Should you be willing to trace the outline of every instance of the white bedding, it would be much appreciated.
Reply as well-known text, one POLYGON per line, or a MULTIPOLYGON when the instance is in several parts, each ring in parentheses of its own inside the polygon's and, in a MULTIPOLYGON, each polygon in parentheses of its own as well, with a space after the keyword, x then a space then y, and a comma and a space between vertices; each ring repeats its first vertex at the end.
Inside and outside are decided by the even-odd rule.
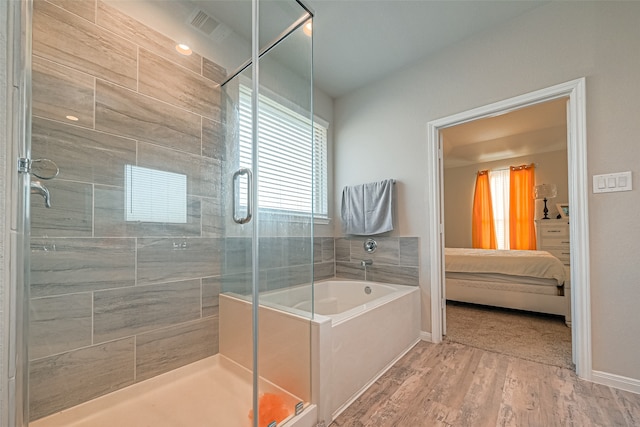
POLYGON ((517 283, 524 285, 533 285, 539 287, 550 287, 555 288, 559 286, 556 279, 546 279, 534 277, 517 276, 494 273, 468 273, 446 272, 446 279, 458 279, 467 281, 488 282, 508 284, 517 283))
POLYGON ((455 285, 460 292, 467 288, 476 288, 482 291, 491 290, 500 291, 504 291, 511 294, 515 293, 528 294, 535 294, 553 296, 561 295, 563 288, 555 285, 551 286, 547 285, 535 285, 524 283, 512 282, 496 282, 492 281, 468 279, 455 277, 451 278, 447 275, 447 299, 456 299, 450 297, 455 285))
POLYGON ((563 285, 565 278, 565 271, 562 262, 557 258, 545 251, 511 250, 493 250, 458 248, 445 248, 445 272, 503 274, 521 277, 533 277, 543 279, 554 279, 557 286, 563 285))

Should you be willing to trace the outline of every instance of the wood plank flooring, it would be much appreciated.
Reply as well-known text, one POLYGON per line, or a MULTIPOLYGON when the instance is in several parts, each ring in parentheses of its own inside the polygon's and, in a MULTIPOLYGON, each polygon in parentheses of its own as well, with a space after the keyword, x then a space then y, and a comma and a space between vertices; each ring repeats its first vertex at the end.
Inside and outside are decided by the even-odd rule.
POLYGON ((640 426, 640 395, 581 380, 571 370, 530 361, 452 342, 434 344, 421 341, 336 419, 330 427, 365 427, 471 426, 475 427, 492 426, 534 427, 563 426, 640 426))

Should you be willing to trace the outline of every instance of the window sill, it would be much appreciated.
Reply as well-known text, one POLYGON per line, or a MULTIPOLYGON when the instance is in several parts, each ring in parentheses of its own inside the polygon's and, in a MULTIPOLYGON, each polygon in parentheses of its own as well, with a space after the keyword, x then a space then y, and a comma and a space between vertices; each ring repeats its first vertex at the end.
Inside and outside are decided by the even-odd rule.
MULTIPOLYGON (((277 214, 270 212, 261 212, 259 221, 264 222, 296 223, 310 223, 311 216, 299 215, 277 214)), ((331 218, 325 217, 313 217, 313 223, 316 224, 327 225, 331 223, 331 218)))

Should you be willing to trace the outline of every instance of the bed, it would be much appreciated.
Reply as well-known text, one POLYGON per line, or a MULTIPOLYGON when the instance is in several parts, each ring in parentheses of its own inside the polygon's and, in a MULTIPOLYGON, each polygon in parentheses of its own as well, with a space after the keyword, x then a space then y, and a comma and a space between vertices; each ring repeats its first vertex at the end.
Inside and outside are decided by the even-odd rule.
POLYGON ((457 301, 558 315, 567 316, 568 303, 564 293, 565 271, 562 261, 545 251, 518 251, 453 248, 445 248, 446 300, 457 301))

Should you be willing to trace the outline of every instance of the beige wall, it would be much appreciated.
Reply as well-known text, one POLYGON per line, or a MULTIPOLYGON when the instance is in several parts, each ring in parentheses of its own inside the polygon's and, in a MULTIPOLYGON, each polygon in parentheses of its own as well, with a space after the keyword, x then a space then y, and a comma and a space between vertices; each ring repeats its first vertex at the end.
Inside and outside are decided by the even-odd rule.
MULTIPOLYGON (((558 197, 548 201, 549 217, 554 219, 558 213, 555 203, 568 202, 567 154, 566 150, 557 151, 484 163, 469 166, 445 169, 444 174, 444 206, 445 228, 445 247, 471 247, 471 228, 472 206, 476 175, 476 171, 508 168, 512 165, 536 163, 536 184, 553 183, 557 185, 558 197)), ((535 218, 542 218, 544 205, 542 201, 537 201, 536 206, 536 213, 535 218)))
MULTIPOLYGON (((4 130, 0 134, 0 212, 2 212, 2 219, 0 223, 0 323, 4 325, 8 307, 6 298, 8 283, 8 262, 5 255, 8 249, 9 233, 7 221, 8 187, 6 158, 9 151, 8 136, 8 121, 6 103, 8 99, 8 47, 8 2, 0 2, 0 99, 3 104, 0 107, 0 128, 4 130)), ((0 403, 0 425, 6 425, 8 421, 7 417, 8 405, 8 395, 7 384, 8 380, 7 361, 7 341, 8 337, 5 328, 0 328, 0 403)))
MULTIPOLYGON (((432 120, 585 76, 587 85, 587 137, 588 175, 631 170, 634 174, 634 192, 588 195, 590 237, 593 369, 640 380, 640 317, 637 313, 637 303, 640 299, 637 256, 640 251, 640 222, 637 218, 640 200, 638 173, 640 124, 636 114, 640 109, 640 87, 637 83, 637 71, 640 67, 638 20, 640 16, 640 2, 551 2, 517 18, 509 23, 457 44, 438 55, 337 100, 335 104, 335 188, 381 178, 392 177, 398 180, 398 226, 393 235, 420 237, 420 279, 423 297, 423 330, 430 331, 428 209, 432 200, 426 189, 427 123, 432 120)), ((340 223, 336 221, 334 233, 340 235, 340 223)), ((340 202, 336 191, 335 202, 340 202)))

